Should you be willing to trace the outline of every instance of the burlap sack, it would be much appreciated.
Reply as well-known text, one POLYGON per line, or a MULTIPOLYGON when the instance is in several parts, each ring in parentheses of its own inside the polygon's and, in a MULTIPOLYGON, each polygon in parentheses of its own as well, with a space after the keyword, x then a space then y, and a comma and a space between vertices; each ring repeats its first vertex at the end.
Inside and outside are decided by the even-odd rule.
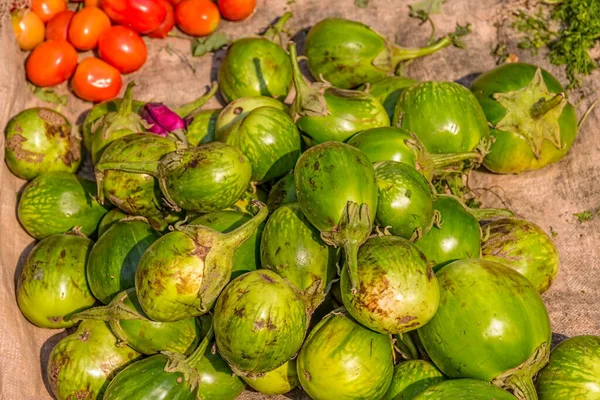
MULTIPOLYGON (((600 284, 600 218, 584 223, 577 222, 574 213, 600 206, 600 110, 596 109, 584 125, 571 151, 563 161, 539 171, 515 176, 500 176, 476 172, 470 181, 473 188, 492 188, 481 192, 487 206, 508 206, 521 216, 535 222, 548 232, 556 232, 555 242, 561 255, 561 268, 556 283, 544 296, 552 320, 554 331, 563 335, 600 334, 599 288, 600 284)), ((67 334, 63 331, 37 329, 21 315, 15 300, 15 284, 23 260, 32 246, 32 240, 19 225, 15 213, 17 194, 25 183, 13 177, 2 161, 0 168, 0 400, 49 399, 45 377, 47 357, 54 344, 67 334)), ((549 69, 566 83, 562 69, 551 66, 540 56, 534 59, 525 52, 516 49, 514 38, 508 30, 496 28, 515 4, 494 0, 449 0, 444 6, 444 14, 434 16, 438 34, 453 31, 455 23, 472 22, 474 32, 466 38, 467 50, 450 48, 410 65, 406 73, 416 79, 457 80, 468 84, 475 74, 494 67, 495 59, 491 52, 499 40, 507 40, 508 47, 523 60, 537 63, 549 69)), ((291 10, 294 16, 289 24, 302 53, 302 42, 307 28, 324 17, 341 16, 363 21, 404 46, 422 45, 429 34, 428 28, 407 16, 407 1, 393 0, 371 0, 365 9, 356 7, 353 0, 328 1, 318 0, 259 0, 257 13, 243 23, 223 23, 221 28, 230 39, 257 33, 285 11, 291 10)), ((137 81, 136 97, 142 100, 157 100, 176 105, 189 101, 203 94, 207 85, 216 78, 217 67, 224 51, 198 58, 191 58, 188 41, 179 39, 149 41, 150 58, 141 71, 125 78, 137 81), (194 68, 194 72, 180 57, 185 57, 194 68), (175 52, 166 50, 169 45, 175 52)), ((18 50, 12 35, 8 11, 10 0, 0 0, 0 126, 3 130, 9 118, 24 108, 42 104, 26 88, 23 66, 24 54, 18 50)), ((580 114, 598 94, 600 74, 596 73, 587 79, 584 89, 570 94, 574 103, 586 95, 578 109, 580 114)), ((81 123, 89 104, 70 96, 68 105, 61 110, 71 121, 81 123)), ((262 398, 255 393, 246 392, 241 398, 262 398)), ((304 398, 298 390, 287 397, 304 398)), ((67 87, 60 87, 59 93, 68 93, 67 87)), ((213 100, 208 106, 218 107, 217 101, 213 100)))

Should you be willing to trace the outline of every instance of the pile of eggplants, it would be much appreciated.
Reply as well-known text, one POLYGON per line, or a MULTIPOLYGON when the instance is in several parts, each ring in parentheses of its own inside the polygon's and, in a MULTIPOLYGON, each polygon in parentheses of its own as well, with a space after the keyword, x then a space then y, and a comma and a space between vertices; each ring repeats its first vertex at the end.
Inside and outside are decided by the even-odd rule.
POLYGON ((288 12, 261 36, 240 38, 230 45, 218 72, 218 84, 194 101, 177 107, 135 100, 132 82, 122 98, 96 105, 88 112, 79 134, 61 113, 44 108, 31 108, 14 116, 6 126, 5 160, 16 177, 29 180, 19 198, 16 212, 24 229, 39 242, 28 252, 17 280, 17 305, 31 324, 50 329, 77 327, 53 347, 47 366, 48 386, 57 399, 235 399, 248 387, 266 395, 282 395, 300 386, 312 399, 489 399, 550 400, 598 398, 600 391, 600 336, 571 337, 553 350, 550 320, 541 296, 555 281, 561 260, 552 238, 536 223, 516 216, 511 210, 479 207, 469 196, 467 174, 477 167, 495 173, 518 173, 543 167, 564 157, 578 133, 574 110, 558 80, 537 66, 520 63, 503 65, 479 76, 470 89, 454 82, 416 80, 392 74, 401 62, 430 54, 458 41, 464 28, 421 49, 401 48, 362 23, 336 18, 324 19, 309 30, 303 51, 315 83, 302 75, 296 44, 283 41, 288 12), (89 152, 96 182, 77 172, 89 152), (227 104, 219 108, 203 108, 219 88, 227 104), (284 104, 293 85, 296 96, 284 104))

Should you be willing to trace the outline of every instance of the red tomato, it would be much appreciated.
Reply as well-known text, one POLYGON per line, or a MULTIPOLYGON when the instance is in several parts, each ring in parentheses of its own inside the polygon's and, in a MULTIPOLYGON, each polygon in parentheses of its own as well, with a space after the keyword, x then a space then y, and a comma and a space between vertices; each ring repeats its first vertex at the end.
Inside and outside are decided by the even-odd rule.
POLYGON ((52 19, 56 15, 66 10, 66 0, 31 0, 31 10, 40 17, 41 20, 45 23, 52 19))
POLYGON ((87 7, 99 7, 99 0, 84 0, 84 6, 87 7))
POLYGON ((89 8, 83 8, 74 15, 71 21, 68 34, 69 40, 77 49, 84 51, 96 48, 99 39, 102 34, 111 27, 110 19, 100 8, 91 7, 89 8))
POLYGON ((38 16, 29 10, 22 10, 16 9, 11 14, 11 19, 13 30, 19 46, 22 50, 31 50, 44 41, 44 37, 45 29, 44 24, 38 16))
POLYGON ((175 24, 174 9, 172 5, 166 0, 162 0, 164 6, 166 10, 166 16, 164 20, 159 27, 155 30, 149 33, 148 36, 155 38, 164 38, 168 36, 168 34, 173 28, 175 24))
POLYGON ((163 4, 160 0, 100 0, 100 6, 106 12, 110 18, 118 24, 131 27, 132 29, 141 34, 147 34, 157 29, 164 20, 166 16, 166 10, 163 4))
POLYGON ((173 7, 175 7, 183 0, 168 0, 173 7))
POLYGON ((138 70, 145 62, 147 58, 147 47, 140 35, 131 29, 123 26, 113 26, 100 37, 98 48, 100 57, 105 61, 117 69, 122 73, 129 73, 138 70))
POLYGON ((107 63, 98 58, 90 57, 85 59, 78 65, 70 85, 77 96, 87 101, 98 102, 108 100, 117 96, 121 88, 122 84, 121 76, 118 70, 107 63))
POLYGON ((46 40, 68 40, 68 31, 71 20, 75 13, 69 10, 66 10, 54 16, 47 24, 46 27, 46 40))
POLYGON ((182 0, 177 6, 175 12, 175 19, 178 27, 184 32, 194 36, 205 36, 210 34, 218 28, 220 21, 220 17, 219 10, 216 5, 209 0, 182 0))
POLYGON ((26 70, 27 78, 34 84, 41 87, 55 86, 69 79, 73 74, 77 66, 78 56, 76 51, 72 45, 63 40, 50 40, 41 44, 34 49, 29 56, 26 62, 26 70))
POLYGON ((218 0, 218 6, 221 14, 225 19, 233 21, 239 21, 243 20, 247 18, 254 12, 256 5, 256 0, 218 0))

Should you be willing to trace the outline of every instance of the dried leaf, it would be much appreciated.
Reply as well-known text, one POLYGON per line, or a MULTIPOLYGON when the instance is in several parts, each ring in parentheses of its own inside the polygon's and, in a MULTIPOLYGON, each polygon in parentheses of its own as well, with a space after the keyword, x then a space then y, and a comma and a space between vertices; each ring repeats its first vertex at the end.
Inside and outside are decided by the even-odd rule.
POLYGON ((29 85, 30 89, 35 96, 40 100, 46 102, 58 105, 67 105, 68 99, 67 95, 59 95, 51 89, 46 89, 30 84, 29 85))
POLYGON ((409 5, 409 14, 411 17, 418 18, 424 21, 428 20, 430 14, 438 14, 442 12, 442 5, 446 0, 420 0, 419 2, 409 5))
POLYGON ((214 52, 220 49, 228 44, 226 35, 222 32, 218 32, 206 37, 201 38, 197 38, 192 44, 192 53, 194 57, 198 57, 203 55, 207 53, 214 52))

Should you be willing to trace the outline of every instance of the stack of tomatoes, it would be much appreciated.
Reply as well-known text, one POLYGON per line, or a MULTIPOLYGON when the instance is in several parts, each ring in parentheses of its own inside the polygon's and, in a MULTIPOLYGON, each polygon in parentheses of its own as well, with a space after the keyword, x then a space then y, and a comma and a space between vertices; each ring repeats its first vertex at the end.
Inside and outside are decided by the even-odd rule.
POLYGON ((31 0, 31 9, 17 9, 12 11, 12 24, 20 49, 32 50, 26 62, 27 77, 35 86, 46 87, 54 86, 71 79, 71 87, 75 94, 85 100, 96 102, 107 100, 117 96, 122 86, 121 74, 134 72, 143 66, 147 58, 147 47, 140 35, 146 35, 152 38, 166 38, 175 25, 182 31, 192 36, 204 36, 213 33, 219 26, 221 15, 226 19, 237 21, 247 18, 254 11, 256 0, 219 0, 218 5, 208 0, 79 0, 80 6, 77 12, 68 9, 66 0, 31 0), (94 51, 98 56, 89 56, 80 61, 77 51, 94 51))

